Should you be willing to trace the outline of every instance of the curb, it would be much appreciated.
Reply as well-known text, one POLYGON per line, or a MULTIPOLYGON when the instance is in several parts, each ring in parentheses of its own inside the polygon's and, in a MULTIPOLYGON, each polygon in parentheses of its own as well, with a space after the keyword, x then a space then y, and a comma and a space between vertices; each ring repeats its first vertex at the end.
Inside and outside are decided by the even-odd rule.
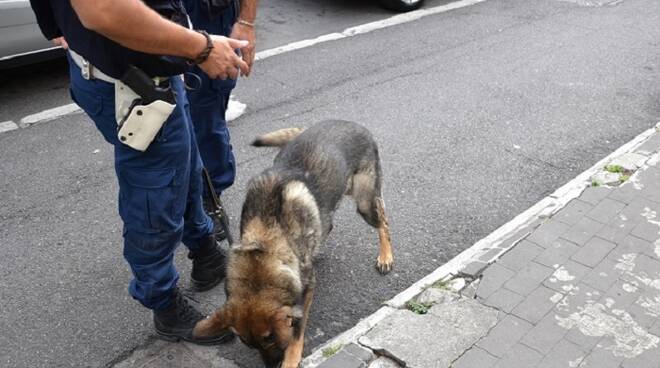
MULTIPOLYGON (((653 127, 643 132, 617 149, 534 205, 481 240, 386 302, 380 309, 371 315, 364 318, 353 327, 318 347, 302 361, 302 368, 315 368, 328 359, 324 355, 324 350, 331 349, 357 342, 358 337, 370 330, 377 324, 397 310, 403 308, 406 302, 410 300, 435 282, 460 276, 470 278, 477 278, 482 271, 509 250, 530 233, 544 221, 580 195, 591 183, 591 177, 602 170, 610 161, 628 152, 632 152, 643 144, 656 133, 660 133, 660 122, 653 127)), ((634 178, 630 178, 630 182, 634 183, 634 178)))

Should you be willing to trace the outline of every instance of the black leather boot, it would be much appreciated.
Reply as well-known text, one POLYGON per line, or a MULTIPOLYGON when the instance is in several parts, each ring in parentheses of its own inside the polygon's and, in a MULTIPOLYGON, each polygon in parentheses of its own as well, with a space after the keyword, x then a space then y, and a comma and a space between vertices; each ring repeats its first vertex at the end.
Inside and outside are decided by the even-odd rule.
POLYGON ((193 330, 197 323, 206 317, 189 304, 185 297, 176 289, 172 296, 171 304, 167 309, 159 311, 154 311, 154 326, 157 333, 160 337, 169 341, 177 341, 182 340, 201 345, 216 345, 227 341, 233 337, 233 333, 229 330, 224 330, 215 335, 209 336, 195 336, 193 330))
POLYGON ((201 246, 198 250, 189 252, 188 258, 192 260, 191 283, 193 291, 201 292, 209 290, 216 286, 225 278, 226 272, 226 263, 227 263, 225 251, 220 248, 213 233, 203 240, 201 246))

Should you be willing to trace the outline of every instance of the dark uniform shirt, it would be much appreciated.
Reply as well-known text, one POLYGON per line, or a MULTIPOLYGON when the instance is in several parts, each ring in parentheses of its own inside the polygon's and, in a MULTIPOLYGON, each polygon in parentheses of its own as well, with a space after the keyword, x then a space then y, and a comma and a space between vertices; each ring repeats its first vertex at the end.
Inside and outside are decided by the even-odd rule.
MULTIPOLYGON (((71 5, 69 0, 31 0, 31 5, 43 34, 46 38, 51 39, 64 36, 70 48, 88 60, 92 65, 111 77, 119 79, 123 76, 129 65, 133 65, 141 69, 151 76, 169 76, 183 73, 186 68, 185 60, 177 57, 152 55, 128 49, 101 35, 84 27, 71 5)), ((188 28, 188 19, 183 6, 180 0, 145 0, 144 3, 165 17, 188 28)))

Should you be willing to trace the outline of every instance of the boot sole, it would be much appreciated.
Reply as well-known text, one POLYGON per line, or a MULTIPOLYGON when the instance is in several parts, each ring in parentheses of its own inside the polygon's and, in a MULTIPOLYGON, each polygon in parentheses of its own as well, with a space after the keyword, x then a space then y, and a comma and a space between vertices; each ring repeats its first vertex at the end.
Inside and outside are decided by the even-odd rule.
POLYGON ((176 343, 182 340, 188 342, 198 345, 206 346, 210 346, 222 344, 231 341, 235 336, 232 332, 228 331, 227 333, 222 335, 215 339, 211 340, 196 340, 196 339, 178 335, 164 333, 157 330, 156 329, 156 333, 159 338, 166 341, 176 343))

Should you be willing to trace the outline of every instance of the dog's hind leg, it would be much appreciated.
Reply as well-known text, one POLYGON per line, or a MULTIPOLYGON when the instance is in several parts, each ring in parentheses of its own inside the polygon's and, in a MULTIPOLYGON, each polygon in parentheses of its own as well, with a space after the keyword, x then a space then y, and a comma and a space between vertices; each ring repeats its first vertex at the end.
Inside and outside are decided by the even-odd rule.
POLYGON ((371 167, 365 170, 359 172, 353 176, 352 195, 356 202, 358 212, 367 223, 378 230, 379 238, 379 252, 376 266, 381 274, 386 274, 391 271, 393 264, 393 256, 388 221, 385 212, 385 206, 381 191, 381 180, 379 163, 376 160, 371 167))

